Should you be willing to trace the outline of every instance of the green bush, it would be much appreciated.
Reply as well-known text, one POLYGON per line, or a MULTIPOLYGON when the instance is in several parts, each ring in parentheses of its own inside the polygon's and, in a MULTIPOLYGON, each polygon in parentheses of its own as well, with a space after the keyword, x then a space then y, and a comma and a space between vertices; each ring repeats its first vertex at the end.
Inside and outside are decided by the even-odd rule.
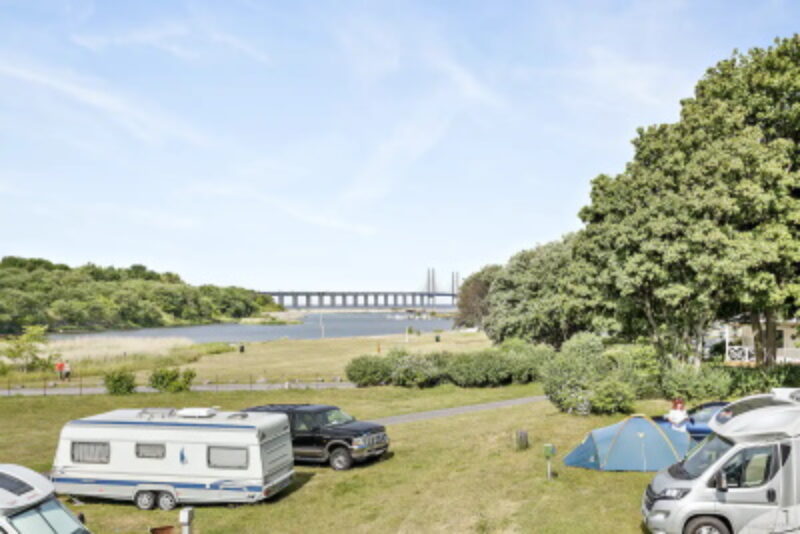
POLYGON ((391 372, 391 384, 403 387, 430 387, 439 384, 445 377, 444 371, 438 362, 438 358, 432 355, 412 355, 406 354, 393 360, 394 366, 391 372))
POLYGON ((111 395, 125 395, 134 393, 136 386, 134 373, 128 370, 122 369, 108 371, 103 376, 103 381, 107 392, 111 395))
POLYGON ((560 352, 542 366, 542 382, 544 390, 552 403, 561 411, 586 415, 591 411, 593 385, 606 376, 612 368, 612 361, 603 356, 603 345, 600 337, 592 334, 581 333, 574 336, 564 343, 560 352))
POLYGON ((611 375, 599 381, 594 387, 590 399, 592 412, 601 414, 622 413, 632 413, 636 397, 635 387, 624 381, 620 375, 611 375))
POLYGON ((447 374, 451 382, 461 387, 492 387, 511 383, 512 375, 510 360, 500 351, 496 349, 488 349, 483 351, 457 354, 450 358, 447 367, 447 374))
POLYGON ((732 378, 726 369, 710 365, 705 365, 698 368, 690 364, 676 362, 666 369, 662 377, 662 384, 664 395, 668 398, 683 398, 687 400, 712 399, 717 400, 726 398, 730 395, 733 382, 732 378))
POLYGON ((505 340, 499 348, 502 353, 508 360, 513 381, 517 383, 528 383, 537 380, 540 376, 543 363, 553 358, 555 354, 554 349, 548 345, 542 344, 534 345, 524 340, 516 338, 505 340))
POLYGON ((375 386, 389 383, 391 378, 392 370, 390 359, 384 357, 368 355, 364 355, 355 358, 348 363, 345 369, 345 373, 349 381, 355 383, 358 387, 375 386))
POLYGON ((652 345, 636 344, 628 344, 624 345, 614 345, 605 349, 604 355, 609 361, 612 368, 619 372, 621 380, 631 385, 637 398, 656 398, 662 395, 661 384, 662 365, 659 360, 655 349, 652 345))
POLYGON ((190 391, 193 380, 196 376, 196 372, 192 369, 186 369, 181 373, 179 369, 175 368, 158 368, 153 370, 149 378, 149 385, 153 388, 160 392, 166 392, 175 393, 179 392, 190 391))
POLYGON ((726 367, 725 369, 732 381, 731 390, 733 395, 738 396, 767 392, 776 387, 800 387, 800 366, 782 364, 768 367, 726 367))

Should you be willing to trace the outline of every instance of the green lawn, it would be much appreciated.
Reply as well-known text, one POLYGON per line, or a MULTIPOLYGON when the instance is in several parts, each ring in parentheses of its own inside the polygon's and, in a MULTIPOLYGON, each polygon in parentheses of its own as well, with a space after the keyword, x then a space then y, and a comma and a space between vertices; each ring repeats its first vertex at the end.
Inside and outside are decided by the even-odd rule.
MULTIPOLYGON (((460 352, 486 348, 492 345, 484 333, 447 331, 436 334, 430 333, 409 336, 395 335, 305 340, 290 340, 286 339, 246 344, 245 352, 241 353, 229 344, 217 343, 182 345, 179 338, 170 341, 176 346, 170 347, 164 340, 156 338, 139 339, 134 348, 122 355, 128 345, 112 343, 101 338, 79 341, 68 347, 73 374, 73 383, 63 385, 74 386, 79 375, 84 386, 101 384, 102 374, 112 369, 125 368, 136 371, 138 384, 145 385, 152 369, 159 366, 179 366, 193 368, 197 373, 196 384, 207 382, 247 383, 263 379, 270 382, 332 380, 337 377, 345 378, 345 367, 352 358, 364 354, 385 354, 393 348, 403 348, 413 352, 449 351, 460 352), (103 356, 93 356, 94 351, 103 356), (86 354, 82 359, 76 354, 86 354)), ((14 372, 0 379, 0 388, 24 383, 31 387, 42 387, 43 382, 52 382, 56 379, 54 371, 26 373, 14 372)))
MULTIPOLYGON (((336 472, 324 467, 297 467, 297 481, 289 492, 272 502, 243 507, 199 506, 196 511, 198 533, 350 531, 355 532, 484 532, 611 533, 640 532, 639 501, 651 474, 633 473, 604 473, 564 467, 559 460, 592 428, 612 423, 621 417, 578 417, 560 414, 547 401, 527 405, 389 427, 394 455, 387 460, 345 472, 336 472), (553 443, 558 447, 557 479, 546 481, 542 444, 553 443), (519 453, 512 450, 512 433, 519 428, 529 431, 533 448, 519 453)), ((218 405, 228 410, 265 402, 325 402, 337 404, 363 419, 540 393, 538 385, 487 389, 460 389, 448 386, 425 390, 390 388, 330 391, 285 391, 262 393, 243 392, 214 394, 144 395, 122 398, 101 396, 78 399, 0 399, 0 462, 18 462, 42 471, 49 467, 60 425, 69 419, 121 406, 218 405)), ((176 523, 177 512, 139 511, 132 504, 92 503, 80 507, 94 532, 145 532, 147 527, 176 523)), ((650 401, 636 407, 645 413, 663 413, 667 403, 650 401)))

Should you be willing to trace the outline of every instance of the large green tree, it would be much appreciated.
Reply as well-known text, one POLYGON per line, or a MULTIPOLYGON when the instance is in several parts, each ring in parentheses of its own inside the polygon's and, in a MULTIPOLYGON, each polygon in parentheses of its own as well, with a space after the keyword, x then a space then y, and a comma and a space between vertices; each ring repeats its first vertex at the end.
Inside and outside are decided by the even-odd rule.
POLYGON ((485 319, 489 312, 489 291, 492 283, 502 267, 498 265, 488 265, 466 278, 459 288, 458 297, 458 309, 455 321, 456 326, 474 327, 482 328, 485 319))
POLYGON ((798 265, 800 261, 798 160, 800 155, 800 40, 796 37, 779 41, 769 50, 756 49, 717 64, 698 84, 694 98, 683 101, 680 122, 642 129, 634 142, 635 156, 624 172, 615 177, 599 176, 593 183, 591 202, 580 214, 587 226, 581 234, 575 253, 593 264, 600 273, 596 281, 606 299, 613 303, 614 317, 630 335, 648 334, 663 354, 681 357, 699 353, 703 334, 712 320, 747 313, 757 332, 764 331, 762 356, 768 361, 774 361, 776 319, 794 314, 798 297, 798 265))
POLYGON ((591 276, 585 269, 589 265, 574 258, 573 251, 575 236, 571 235, 561 240, 545 244, 516 254, 496 276, 489 294, 489 313, 485 322, 485 330, 494 341, 499 342, 509 338, 519 338, 559 346, 577 332, 595 327, 594 320, 596 303, 593 290, 587 283, 591 276))

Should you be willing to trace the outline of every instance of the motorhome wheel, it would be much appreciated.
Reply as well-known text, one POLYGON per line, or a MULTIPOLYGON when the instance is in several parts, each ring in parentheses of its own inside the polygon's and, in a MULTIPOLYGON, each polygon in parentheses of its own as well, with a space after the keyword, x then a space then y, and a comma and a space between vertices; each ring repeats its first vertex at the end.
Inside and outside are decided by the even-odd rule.
POLYGON ((167 492, 160 492, 158 498, 158 505, 160 509, 167 511, 174 509, 176 506, 177 502, 175 498, 171 493, 167 492))
POLYGON ((331 451, 329 461, 332 468, 336 470, 347 470, 352 466, 353 460, 348 450, 342 447, 338 447, 331 451))
POLYGON ((715 517, 707 516, 703 516, 692 519, 687 525, 684 534, 731 534, 731 532, 727 525, 721 520, 715 517))
POLYGON ((136 494, 135 499, 135 503, 138 508, 142 510, 149 510, 153 508, 155 504, 156 499, 155 494, 151 491, 141 491, 136 494))

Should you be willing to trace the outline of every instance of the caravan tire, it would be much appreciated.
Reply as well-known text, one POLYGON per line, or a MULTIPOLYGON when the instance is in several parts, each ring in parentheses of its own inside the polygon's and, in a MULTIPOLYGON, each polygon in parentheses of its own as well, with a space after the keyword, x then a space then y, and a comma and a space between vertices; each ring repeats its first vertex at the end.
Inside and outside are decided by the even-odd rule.
POLYGON ((693 519, 687 524, 683 534, 731 534, 731 532, 727 525, 721 520, 719 518, 711 516, 702 516, 693 519))
POLYGON ((175 508, 177 504, 176 498, 169 492, 160 492, 158 498, 158 505, 161 510, 169 511, 175 508))
POLYGON ((135 496, 134 501, 137 507, 142 510, 149 510, 153 508, 156 502, 156 495, 151 491, 139 491, 135 496))

